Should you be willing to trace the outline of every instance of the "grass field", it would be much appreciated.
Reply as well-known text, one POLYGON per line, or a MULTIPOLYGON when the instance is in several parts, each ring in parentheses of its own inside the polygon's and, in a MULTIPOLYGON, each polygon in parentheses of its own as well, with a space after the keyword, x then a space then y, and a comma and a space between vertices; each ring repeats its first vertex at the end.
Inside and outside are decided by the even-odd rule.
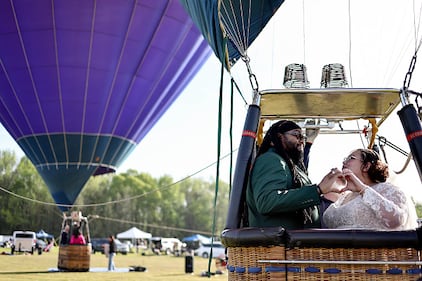
MULTIPOLYGON (((103 254, 97 253, 91 255, 90 272, 54 272, 50 269, 57 269, 58 253, 57 247, 50 252, 41 255, 35 254, 34 255, 24 254, 8 255, 11 249, 6 249, 0 248, 0 253, 4 250, 6 254, 0 255, 0 280, 29 280, 34 281, 43 280, 81 280, 85 281, 96 280, 108 281, 109 280, 119 280, 124 281, 129 280, 176 281, 202 281, 211 279, 221 281, 227 281, 227 272, 206 277, 201 276, 203 272, 207 272, 209 260, 205 258, 194 256, 193 273, 185 273, 185 257, 147 255, 143 256, 139 254, 131 253, 127 255, 122 255, 118 254, 115 258, 116 272, 106 272, 108 260, 103 254), (139 266, 147 267, 147 272, 121 272, 127 269, 131 266, 139 266)), ((211 272, 216 272, 215 261, 211 260, 211 272)))

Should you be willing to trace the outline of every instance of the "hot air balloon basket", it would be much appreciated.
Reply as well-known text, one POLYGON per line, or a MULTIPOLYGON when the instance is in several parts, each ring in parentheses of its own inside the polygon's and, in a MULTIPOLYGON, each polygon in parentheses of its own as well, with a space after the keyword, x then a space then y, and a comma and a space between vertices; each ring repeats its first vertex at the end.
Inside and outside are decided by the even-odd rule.
MULTIPOLYGON (((265 233, 265 229, 260 229, 260 234, 255 237, 250 232, 241 239, 242 233, 238 232, 233 236, 222 235, 223 242, 227 247, 227 261, 228 281, 248 280, 252 281, 287 280, 396 280, 422 280, 420 252, 419 247, 414 247, 416 241, 409 240, 409 233, 400 241, 391 241, 390 246, 380 247, 375 243, 374 247, 360 247, 357 242, 356 247, 338 247, 338 241, 333 241, 333 247, 310 246, 305 240, 302 247, 297 240, 292 241, 287 233, 271 237, 272 233, 265 233), (285 239, 285 243, 277 245, 268 245, 280 239, 285 239), (260 242, 264 246, 257 246, 260 242), (257 237, 261 240, 253 240, 257 237), (405 247, 407 243, 410 247, 405 247)), ((381 236, 386 233, 379 232, 381 236)))
POLYGON ((58 269, 64 271, 69 271, 82 272, 89 271, 90 267, 91 244, 86 245, 61 245, 59 249, 58 269))
POLYGON ((421 277, 420 254, 418 250, 407 248, 358 249, 342 248, 302 248, 288 249, 282 246, 272 247, 228 247, 228 280, 233 281, 248 280, 253 281, 280 280, 400 280, 417 280, 421 277))

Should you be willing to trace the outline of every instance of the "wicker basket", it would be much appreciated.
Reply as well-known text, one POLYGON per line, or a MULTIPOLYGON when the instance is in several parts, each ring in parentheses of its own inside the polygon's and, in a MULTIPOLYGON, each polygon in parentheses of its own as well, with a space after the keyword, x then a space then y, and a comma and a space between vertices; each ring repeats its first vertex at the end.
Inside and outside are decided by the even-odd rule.
POLYGON ((399 281, 410 280, 422 280, 420 251, 422 247, 422 229, 399 231, 384 231, 353 229, 338 230, 324 229, 294 230, 285 231, 279 228, 250 228, 228 229, 222 232, 222 240, 228 251, 228 258, 227 265, 229 273, 229 281, 245 280, 249 281, 290 280, 355 280, 364 281, 369 280, 384 281, 395 280, 399 281))
POLYGON ((85 245, 61 245, 59 249, 58 268, 59 270, 80 272, 89 271, 90 266, 91 244, 85 245))
POLYGON ((235 281, 246 280, 250 281, 313 280, 358 280, 362 281, 371 280, 387 281, 392 280, 417 280, 422 277, 420 266, 415 263, 420 261, 418 250, 413 249, 399 248, 390 249, 384 248, 357 248, 301 248, 287 249, 283 246, 275 246, 271 247, 228 247, 228 281, 235 281))
POLYGON ((252 281, 269 280, 281 280, 285 281, 286 279, 285 265, 276 265, 268 263, 261 263, 260 260, 285 260, 285 251, 284 247, 275 246, 273 247, 229 247, 227 251, 228 255, 228 280, 233 281, 248 280, 252 281))
POLYGON ((420 261, 419 252, 414 249, 398 248, 391 249, 387 248, 295 248, 286 251, 286 261, 296 261, 287 265, 288 276, 287 280, 377 280, 381 281, 396 280, 418 280, 421 276, 420 266, 415 263, 420 261))

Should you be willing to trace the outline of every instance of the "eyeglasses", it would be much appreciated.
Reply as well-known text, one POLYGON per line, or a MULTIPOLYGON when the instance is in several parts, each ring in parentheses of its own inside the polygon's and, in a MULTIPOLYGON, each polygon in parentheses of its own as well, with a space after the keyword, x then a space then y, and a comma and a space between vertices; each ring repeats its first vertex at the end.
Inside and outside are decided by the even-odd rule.
POLYGON ((286 132, 283 134, 286 134, 294 136, 299 140, 303 140, 305 139, 306 141, 306 135, 303 134, 297 131, 291 133, 290 132, 286 132))
POLYGON ((359 160, 356 156, 352 155, 347 156, 349 157, 344 158, 344 162, 347 162, 351 160, 358 160, 362 162, 364 161, 360 159, 359 160))

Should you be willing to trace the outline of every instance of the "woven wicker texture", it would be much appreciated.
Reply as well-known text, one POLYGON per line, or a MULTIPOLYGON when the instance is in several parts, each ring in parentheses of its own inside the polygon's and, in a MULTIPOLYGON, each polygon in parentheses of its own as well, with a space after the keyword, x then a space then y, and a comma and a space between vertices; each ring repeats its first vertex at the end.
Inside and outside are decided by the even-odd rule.
POLYGON ((248 280, 252 281, 299 280, 360 280, 391 281, 417 280, 422 277, 420 266, 411 263, 420 262, 420 252, 414 249, 404 248, 325 248, 301 248, 287 249, 281 245, 271 247, 228 247, 228 261, 229 281, 248 280), (288 260, 293 263, 276 262, 288 260), (411 264, 400 264, 407 261, 411 264))

